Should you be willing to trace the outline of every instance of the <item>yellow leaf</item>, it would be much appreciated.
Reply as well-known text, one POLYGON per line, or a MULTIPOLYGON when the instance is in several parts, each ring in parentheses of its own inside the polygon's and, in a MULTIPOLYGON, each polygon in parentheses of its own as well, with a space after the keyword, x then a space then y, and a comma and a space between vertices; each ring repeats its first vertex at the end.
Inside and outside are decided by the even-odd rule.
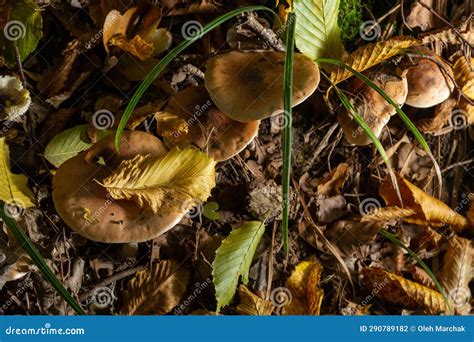
POLYGON ((311 261, 303 261, 298 264, 286 282, 286 286, 291 296, 291 300, 284 308, 284 314, 289 315, 319 315, 321 303, 324 296, 324 291, 318 287, 319 280, 323 269, 321 265, 317 262, 311 261))
POLYGON ((154 49, 154 45, 145 41, 140 36, 136 35, 131 39, 129 40, 122 36, 110 38, 109 45, 114 45, 131 54, 143 60, 149 58, 153 55, 154 49))
POLYGON ((241 314, 246 315, 256 315, 260 316, 271 315, 274 308, 272 303, 252 293, 246 286, 242 285, 239 287, 240 303, 237 307, 237 311, 241 314))
POLYGON ((386 271, 376 268, 365 267, 361 272, 363 277, 362 282, 368 289, 372 291, 372 294, 396 304, 411 309, 417 309, 421 307, 430 313, 435 313, 448 312, 449 309, 442 295, 437 291, 433 290, 415 282, 406 279, 402 277, 386 271))
POLYGON ((467 59, 463 56, 459 56, 455 61, 453 65, 453 73, 456 81, 458 85, 461 89, 465 95, 474 100, 474 59, 472 56, 468 63, 467 59))
POLYGON ((123 305, 121 313, 125 315, 165 314, 178 305, 185 292, 189 279, 190 273, 188 269, 174 261, 170 260, 165 260, 153 265, 151 270, 147 269, 137 272, 133 279, 131 279, 124 294, 123 305))
MULTIPOLYGON (((417 44, 418 40, 410 37, 398 36, 399 37, 394 37, 386 41, 367 44, 359 48, 352 53, 344 56, 341 61, 357 71, 361 72, 370 68, 400 53, 401 51, 417 44)), ((330 77, 332 82, 336 84, 351 77, 352 73, 344 68, 340 67, 335 67, 331 73, 330 77)))
POLYGON ((398 183, 403 201, 403 205, 401 204, 390 178, 388 178, 382 183, 379 189, 380 194, 388 206, 397 206, 407 209, 411 209, 415 211, 414 215, 404 218, 405 221, 421 225, 426 224, 438 225, 447 224, 451 225, 454 230, 461 231, 469 226, 468 219, 454 211, 444 203, 426 193, 422 190, 399 175, 397 176, 398 183))
POLYGON ((0 200, 8 204, 25 208, 33 207, 34 195, 27 185, 27 176, 20 174, 14 174, 11 172, 10 165, 9 149, 4 138, 0 138, 0 200))
POLYGON ((127 199, 134 200, 142 208, 149 209, 155 213, 179 213, 187 210, 198 201, 204 202, 210 195, 211 190, 215 185, 215 161, 204 153, 192 148, 181 149, 175 148, 164 156, 150 155, 138 155, 132 159, 126 160, 121 163, 115 172, 105 179, 102 184, 114 199, 127 199))
POLYGON ((453 308, 460 314, 469 314, 471 307, 470 303, 471 293, 469 284, 474 276, 473 272, 474 270, 474 247, 472 241, 460 237, 454 236, 448 242, 447 250, 444 256, 444 263, 442 271, 439 276, 439 279, 444 288, 453 308))

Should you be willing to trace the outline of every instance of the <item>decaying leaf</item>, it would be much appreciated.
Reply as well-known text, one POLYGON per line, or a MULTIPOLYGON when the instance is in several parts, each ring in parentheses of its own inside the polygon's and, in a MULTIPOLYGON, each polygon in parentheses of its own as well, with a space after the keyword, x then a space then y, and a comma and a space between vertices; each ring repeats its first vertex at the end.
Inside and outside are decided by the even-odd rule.
POLYGON ((317 189, 318 194, 328 197, 333 196, 340 194, 340 191, 345 182, 348 178, 350 174, 349 165, 346 163, 341 163, 327 176, 318 184, 317 189))
POLYGON ((454 62, 453 67, 452 67, 455 80, 463 93, 470 98, 474 100, 474 57, 471 57, 469 61, 463 56, 459 56, 454 62))
POLYGON ((337 220, 328 230, 328 237, 338 248, 344 256, 353 256, 357 251, 361 251, 365 245, 374 240, 375 237, 382 227, 382 222, 363 222, 343 220, 337 220))
POLYGON ((0 139, 0 200, 10 205, 26 208, 33 207, 34 195, 27 185, 28 178, 24 175, 20 174, 13 174, 11 171, 9 150, 4 137, 0 139))
POLYGON ((422 3, 429 7, 433 7, 433 0, 422 0, 419 2, 414 2, 411 7, 409 15, 406 17, 406 21, 409 27, 412 28, 420 27, 422 31, 426 31, 431 29, 435 27, 435 18, 433 14, 426 8, 420 3, 422 3))
POLYGON ((443 268, 439 276, 439 279, 444 288, 449 299, 456 312, 460 314, 469 314, 471 307, 470 303, 471 295, 469 284, 474 277, 474 246, 473 242, 464 238, 454 236, 449 239, 447 249, 444 258, 443 268))
POLYGON ((138 155, 132 159, 123 161, 117 169, 110 176, 103 180, 102 184, 114 199, 130 199, 135 201, 138 205, 155 213, 160 212, 167 212, 171 213, 187 211, 189 208, 184 208, 188 202, 190 206, 196 201, 204 202, 210 195, 210 191, 215 185, 215 161, 204 153, 192 148, 181 149, 175 148, 164 156, 148 155, 138 155))
POLYGON ((185 292, 190 276, 190 272, 186 267, 171 260, 165 260, 153 265, 151 270, 147 269, 137 272, 133 279, 131 279, 124 294, 123 305, 121 313, 125 315, 165 314, 178 305, 185 292))
POLYGON ((416 124, 418 128, 421 132, 428 133, 433 133, 438 131, 445 126, 445 125, 449 120, 457 103, 457 98, 453 95, 446 100, 436 106, 434 116, 431 118, 427 118, 417 121, 416 124))
POLYGON ((429 313, 433 314, 449 312, 449 308, 441 293, 392 273, 376 268, 371 268, 367 267, 362 269, 361 273, 363 277, 362 282, 374 295, 394 303, 410 309, 415 309, 422 308, 429 313))
POLYGON ((293 7, 297 18, 295 30, 295 41, 296 45, 301 52, 308 57, 314 60, 323 57, 327 57, 340 58, 344 52, 344 48, 342 44, 339 26, 337 24, 340 0, 293 0, 293 7))
POLYGON ((244 285, 240 285, 239 290, 240 302, 237 307, 237 311, 241 314, 245 315, 249 315, 264 316, 271 315, 274 309, 272 302, 266 300, 260 297, 253 293, 244 285))
MULTIPOLYGON (((45 148, 44 157, 52 164, 57 167, 67 160, 73 157, 92 146, 92 142, 89 138, 87 133, 88 127, 87 125, 80 125, 75 127, 65 130, 54 137, 45 148)), ((110 130, 96 130, 97 140, 98 140, 112 133, 110 130)))
MULTIPOLYGON (((356 50, 352 53, 344 56, 342 59, 343 62, 359 72, 366 70, 398 54, 404 50, 419 43, 416 39, 410 37, 400 36, 381 42, 377 42, 364 45, 356 50)), ((340 67, 337 67, 332 70, 330 77, 332 82, 336 84, 351 77, 352 73, 344 68, 340 67)))
POLYGON ((468 219, 451 209, 447 205, 426 193, 422 190, 399 175, 397 175, 398 183, 403 201, 403 205, 401 204, 396 192, 390 179, 387 178, 381 185, 379 189, 380 194, 388 206, 396 206, 411 209, 415 211, 414 215, 404 219, 405 221, 417 224, 424 224, 428 223, 434 225, 449 224, 455 231, 461 231, 470 226, 468 219))
POLYGON ((232 231, 229 236, 222 241, 221 246, 217 249, 215 258, 212 265, 212 275, 216 291, 217 307, 217 313, 224 306, 230 303, 235 293, 239 278, 242 277, 242 282, 247 285, 250 266, 257 247, 265 230, 265 226, 262 222, 256 221, 251 221, 232 231))
POLYGON ((298 264, 295 269, 287 280, 286 286, 291 296, 291 300, 283 309, 284 314, 289 315, 319 315, 322 301, 324 295, 324 291, 318 287, 320 278, 323 268, 319 262, 309 261, 303 261, 298 264))

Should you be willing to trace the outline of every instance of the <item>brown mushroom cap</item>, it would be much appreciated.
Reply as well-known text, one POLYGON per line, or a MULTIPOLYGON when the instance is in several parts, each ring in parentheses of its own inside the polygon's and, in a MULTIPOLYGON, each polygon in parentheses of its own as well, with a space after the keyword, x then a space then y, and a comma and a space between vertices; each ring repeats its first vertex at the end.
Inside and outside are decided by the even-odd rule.
POLYGON ((169 104, 165 109, 163 113, 158 113, 157 118, 157 127, 158 133, 164 136, 166 145, 170 148, 177 146, 183 146, 193 144, 197 146, 208 153, 214 160, 219 161, 227 160, 240 152, 254 139, 258 132, 260 121, 238 122, 229 118, 213 105, 206 90, 202 85, 198 87, 189 87, 178 93, 171 99, 169 104), (173 120, 175 124, 171 123, 173 120))
POLYGON ((451 67, 438 56, 434 54, 431 50, 424 48, 418 48, 417 50, 421 55, 418 57, 411 57, 411 66, 407 67, 408 94, 406 102, 410 106, 418 108, 426 108, 434 106, 446 100, 454 89, 454 85, 450 77, 452 73, 451 67), (423 57, 423 55, 427 56, 430 58, 423 57))
POLYGON ((153 238, 167 231, 180 221, 184 213, 175 213, 167 215, 155 214, 142 209, 132 200, 115 200, 108 195, 107 190, 97 183, 110 175, 123 160, 132 158, 138 154, 164 154, 168 150, 159 139, 149 134, 138 131, 127 131, 122 135, 120 154, 114 148, 114 135, 110 135, 96 143, 91 148, 68 160, 61 165, 54 176, 53 185, 53 198, 57 211, 69 227, 84 237, 96 241, 109 243, 142 242, 153 238), (97 157, 102 157, 105 161, 105 166, 97 164, 97 157))
MULTIPOLYGON (((381 134, 383 129, 390 119, 391 116, 396 113, 396 109, 385 100, 379 93, 359 79, 354 77, 348 82, 347 89, 357 96, 350 99, 356 111, 365 121, 378 138, 381 134)), ((376 74, 372 79, 373 82, 385 91, 385 92, 396 104, 400 106, 404 103, 408 93, 407 80, 404 74, 397 75, 388 70, 376 74)), ((370 144, 372 141, 343 106, 338 113, 338 121, 347 139, 351 144, 361 146, 370 144)))
MULTIPOLYGON (((281 52, 265 51, 248 53, 234 51, 215 56, 209 60, 205 74, 205 85, 213 102, 221 111, 234 120, 243 122, 262 119, 279 114, 283 111, 283 78, 285 54, 281 52)), ((320 76, 317 64, 304 55, 296 53, 294 57, 293 76, 293 92, 292 105, 295 106, 302 102, 315 91, 319 83, 320 76)))

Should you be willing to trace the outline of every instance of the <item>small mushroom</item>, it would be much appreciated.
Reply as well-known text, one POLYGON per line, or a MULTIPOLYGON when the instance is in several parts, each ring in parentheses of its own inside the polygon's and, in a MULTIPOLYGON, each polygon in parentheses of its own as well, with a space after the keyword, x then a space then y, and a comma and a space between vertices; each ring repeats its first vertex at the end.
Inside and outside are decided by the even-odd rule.
MULTIPOLYGON (((263 119, 283 112, 283 78, 285 54, 281 52, 265 51, 248 53, 233 51, 213 57, 209 60, 205 74, 205 85, 213 102, 221 111, 234 120, 243 122, 263 119)), ((320 78, 318 66, 306 56, 297 53, 294 57, 293 76, 293 90, 292 105, 296 106, 310 96, 317 88, 320 78)))
MULTIPOLYGON (((356 77, 352 77, 348 83, 347 89, 356 95, 350 99, 350 100, 357 114, 361 116, 378 138, 383 129, 390 119, 391 116, 396 113, 396 109, 391 105, 375 90, 356 77)), ((404 103, 408 93, 407 80, 403 72, 399 76, 392 71, 385 70, 372 77, 372 81, 381 88, 396 104, 400 106, 404 103)), ((343 106, 338 113, 338 121, 347 139, 351 144, 361 146, 370 144, 372 141, 343 106)))
POLYGON ((408 90, 408 95, 406 99, 406 104, 418 108, 426 108, 434 106, 446 100, 450 95, 454 88, 452 78, 453 74, 450 66, 432 51, 423 47, 419 47, 416 52, 421 54, 411 58, 410 65, 406 68, 407 72, 408 90))
POLYGON ((9 120, 13 121, 18 119, 21 116, 26 113, 31 103, 30 92, 24 88, 21 82, 18 78, 6 75, 7 76, 0 76, 0 120, 9 120))
POLYGON ((142 209, 132 200, 116 200, 109 196, 106 189, 97 182, 107 177, 117 168, 121 161, 132 158, 139 154, 165 154, 167 149, 159 139, 149 134, 138 131, 125 131, 122 137, 119 154, 114 147, 114 135, 110 135, 94 144, 91 148, 68 160, 61 165, 56 172, 53 182, 53 199, 58 212, 68 226, 79 234, 89 239, 100 242, 113 243, 143 242, 162 234, 177 224, 184 215, 184 211, 166 215, 153 213, 142 209), (104 163, 98 163, 98 158, 103 158, 104 163))
POLYGON ((189 87, 179 92, 171 99, 169 104, 164 111, 156 115, 158 133, 163 136, 166 144, 169 148, 193 144, 205 151, 216 161, 226 160, 241 152, 254 138, 258 132, 260 121, 238 122, 227 117, 212 103, 206 90, 202 85, 197 87, 189 87))

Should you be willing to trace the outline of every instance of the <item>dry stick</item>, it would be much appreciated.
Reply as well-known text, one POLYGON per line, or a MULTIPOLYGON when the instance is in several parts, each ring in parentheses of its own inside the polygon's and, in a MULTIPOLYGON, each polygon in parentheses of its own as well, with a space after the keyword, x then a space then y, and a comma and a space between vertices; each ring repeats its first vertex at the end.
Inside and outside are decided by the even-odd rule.
POLYGON ((254 14, 250 14, 247 16, 247 20, 244 24, 248 25, 251 29, 260 35, 266 40, 271 47, 278 51, 284 52, 286 50, 284 44, 275 32, 271 29, 266 27, 259 22, 256 18, 254 14))
POLYGON ((303 168, 303 173, 308 171, 311 166, 312 166, 319 155, 322 151, 328 144, 329 139, 337 128, 338 127, 338 123, 336 122, 330 126, 326 134, 319 144, 317 146, 311 158, 307 164, 308 165, 303 168))
POLYGON ((27 84, 23 69, 21 60, 21 56, 17 45, 15 43, 14 45, 15 59, 17 66, 19 70, 21 80, 25 89, 26 89, 28 84, 27 84))
POLYGON ((132 275, 136 273, 145 269, 146 269, 146 266, 137 266, 121 272, 117 273, 112 276, 105 279, 97 284, 91 289, 83 293, 78 296, 78 300, 81 302, 85 300, 93 294, 95 290, 99 289, 97 288, 105 287, 109 285, 114 282, 118 281, 124 278, 132 275))

